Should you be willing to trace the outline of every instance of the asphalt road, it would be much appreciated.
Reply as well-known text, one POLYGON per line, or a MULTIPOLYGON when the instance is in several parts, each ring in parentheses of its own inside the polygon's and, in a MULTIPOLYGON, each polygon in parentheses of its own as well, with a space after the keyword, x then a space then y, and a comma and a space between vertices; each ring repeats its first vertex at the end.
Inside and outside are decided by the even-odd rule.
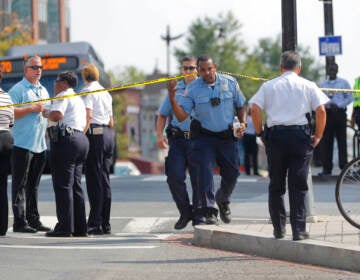
MULTIPOLYGON (((164 176, 150 176, 145 175, 134 177, 112 176, 113 203, 112 212, 112 235, 83 238, 45 238, 43 233, 31 234, 12 233, 11 228, 6 237, 0 239, 0 279, 161 279, 290 279, 350 279, 360 279, 360 275, 348 272, 272 260, 253 256, 195 247, 191 243, 193 230, 190 224, 184 231, 173 231, 173 225, 177 219, 178 213, 171 199, 164 176)), ((253 221, 254 223, 268 219, 267 206, 267 180, 253 177, 241 177, 233 195, 232 211, 234 223, 253 221)), ((50 176, 43 176, 40 187, 39 198, 39 207, 43 222, 48 225, 54 225, 56 221, 55 214, 54 196, 50 176)), ((333 196, 333 187, 331 183, 314 184, 316 213, 329 215, 338 213, 333 196)))

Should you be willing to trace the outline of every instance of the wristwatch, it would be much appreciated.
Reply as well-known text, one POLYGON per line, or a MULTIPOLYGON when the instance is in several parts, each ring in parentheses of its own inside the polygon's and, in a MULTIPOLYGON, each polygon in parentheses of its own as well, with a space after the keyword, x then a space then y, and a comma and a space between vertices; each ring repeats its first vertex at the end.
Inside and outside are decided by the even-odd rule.
POLYGON ((260 133, 256 133, 257 138, 258 137, 262 137, 264 132, 263 129, 260 133))

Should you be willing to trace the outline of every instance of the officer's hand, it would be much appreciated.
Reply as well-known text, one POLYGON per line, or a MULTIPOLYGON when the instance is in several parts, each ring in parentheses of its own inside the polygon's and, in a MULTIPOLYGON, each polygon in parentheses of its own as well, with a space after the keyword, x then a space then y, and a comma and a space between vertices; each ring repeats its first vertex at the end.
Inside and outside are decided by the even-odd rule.
POLYGON ((168 88, 169 96, 170 100, 172 98, 175 98, 175 96, 177 81, 175 80, 170 80, 168 84, 168 88))
POLYGON ((355 119, 353 116, 350 121, 351 128, 352 127, 356 126, 355 125, 355 119))
POLYGON ((31 110, 32 112, 36 112, 38 113, 43 112, 45 108, 45 104, 43 103, 36 103, 32 105, 31 106, 31 110))
POLYGON ((311 135, 311 139, 313 148, 315 148, 319 143, 321 139, 322 138, 317 137, 313 135, 312 137, 311 135))
POLYGON ((158 136, 157 139, 157 145, 159 149, 167 149, 168 147, 168 143, 167 139, 164 136, 160 135, 162 136, 158 136))
POLYGON ((240 126, 237 130, 236 128, 235 134, 237 138, 239 138, 243 137, 243 136, 245 132, 246 127, 245 123, 240 123, 240 126))

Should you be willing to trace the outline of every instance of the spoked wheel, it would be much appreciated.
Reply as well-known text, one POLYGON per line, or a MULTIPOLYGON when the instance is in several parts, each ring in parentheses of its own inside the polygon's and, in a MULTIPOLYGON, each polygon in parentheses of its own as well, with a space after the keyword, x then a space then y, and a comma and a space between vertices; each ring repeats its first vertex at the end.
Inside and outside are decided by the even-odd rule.
POLYGON ((338 177, 336 185, 335 195, 338 208, 344 218, 351 224, 356 227, 360 229, 360 158, 356 158, 347 164, 342 171, 338 177))

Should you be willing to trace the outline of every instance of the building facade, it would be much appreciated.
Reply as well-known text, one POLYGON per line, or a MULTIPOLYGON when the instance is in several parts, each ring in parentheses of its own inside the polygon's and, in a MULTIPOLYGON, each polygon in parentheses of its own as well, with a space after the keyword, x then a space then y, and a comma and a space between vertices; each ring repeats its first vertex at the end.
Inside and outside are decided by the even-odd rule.
POLYGON ((0 0, 0 31, 6 26, 10 25, 14 14, 16 14, 19 20, 27 27, 31 30, 34 44, 43 43, 47 43, 70 42, 70 19, 69 0, 0 0))

